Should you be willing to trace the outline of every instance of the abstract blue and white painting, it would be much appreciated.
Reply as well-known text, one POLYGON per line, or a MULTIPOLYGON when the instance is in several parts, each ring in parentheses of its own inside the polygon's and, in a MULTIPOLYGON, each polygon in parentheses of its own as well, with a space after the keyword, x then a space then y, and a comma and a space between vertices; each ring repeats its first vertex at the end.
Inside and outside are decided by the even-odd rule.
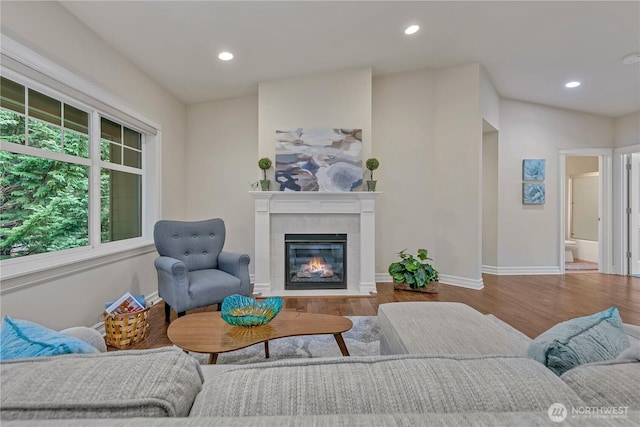
POLYGON ((543 205, 545 202, 545 183, 523 183, 523 205, 543 205))
POLYGON ((543 181, 545 178, 545 159, 523 159, 523 181, 543 181))
POLYGON ((276 130, 276 156, 275 179, 280 191, 310 191, 333 192, 348 192, 358 190, 362 185, 362 129, 310 129, 296 128, 298 129, 276 130))

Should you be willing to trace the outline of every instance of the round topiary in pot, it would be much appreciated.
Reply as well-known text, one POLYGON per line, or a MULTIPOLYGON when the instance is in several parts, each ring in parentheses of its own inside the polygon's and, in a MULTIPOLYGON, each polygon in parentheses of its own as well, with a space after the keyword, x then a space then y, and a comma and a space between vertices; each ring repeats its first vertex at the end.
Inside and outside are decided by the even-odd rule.
POLYGON ((260 180, 262 190, 264 191, 268 191, 270 187, 270 180, 268 180, 266 175, 266 171, 271 168, 272 164, 272 160, 267 157, 264 157, 259 159, 258 164, 259 168, 263 171, 263 178, 264 179, 260 180))
POLYGON ((379 161, 375 158, 370 158, 366 160, 366 167, 370 172, 370 179, 367 183, 367 187, 368 191, 375 191, 376 183, 376 182, 378 182, 373 179, 373 171, 379 168, 379 161))

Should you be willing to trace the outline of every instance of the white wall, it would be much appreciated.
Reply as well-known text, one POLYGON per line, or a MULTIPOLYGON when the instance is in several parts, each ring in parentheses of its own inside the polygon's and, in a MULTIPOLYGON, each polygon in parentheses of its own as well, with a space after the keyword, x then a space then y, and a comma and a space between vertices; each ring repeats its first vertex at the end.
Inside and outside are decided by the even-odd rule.
MULTIPOLYGON (((263 82, 259 83, 258 107, 259 115, 258 130, 259 157, 268 157, 275 161, 275 131, 279 129, 304 128, 317 129, 340 128, 362 128, 363 148, 363 161, 369 157, 371 152, 371 82, 372 76, 370 68, 353 69, 263 82)), ((273 180, 273 167, 268 173, 268 177, 273 180)))
POLYGON ((499 251, 500 268, 523 273, 533 271, 537 268, 553 270, 559 268, 560 227, 559 170, 559 150, 582 148, 611 148, 613 144, 613 119, 609 118, 507 99, 502 99, 500 114, 500 142, 499 165, 500 174, 499 191, 500 198, 499 202, 500 230, 498 247, 499 251), (522 159, 539 158, 546 160, 546 203, 541 206, 522 206, 522 159))
MULTIPOLYGON (((187 146, 185 157, 187 216, 188 220, 195 220, 218 217, 224 219, 227 233, 224 250, 246 253, 254 260, 254 234, 253 199, 247 194, 250 189, 249 183, 254 182, 261 178, 261 172, 257 165, 258 151, 258 101, 256 95, 227 100, 190 105, 187 111, 187 146)), ((249 268, 253 273, 253 263, 249 268)))
POLYGON ((637 144, 640 144, 640 112, 636 112, 631 114, 616 118, 614 122, 614 136, 615 148, 624 147, 637 144))
POLYGON ((498 267, 498 239, 499 227, 498 204, 499 197, 498 192, 499 173, 498 166, 498 159, 499 147, 498 132, 483 132, 482 155, 482 180, 483 184, 482 193, 482 263, 483 267, 494 268, 498 267))
POLYGON ((434 109, 433 95, 435 80, 434 72, 429 69, 377 77, 373 79, 373 129, 372 154, 380 160, 380 168, 376 171, 377 189, 382 192, 376 202, 376 270, 379 278, 386 276, 389 264, 397 260, 397 252, 406 248, 413 253, 420 248, 426 248, 434 261, 434 267, 438 269, 441 260, 436 255, 435 227, 436 229, 434 194, 438 179, 435 174, 433 121, 434 109))
MULTIPOLYGON (((1 28, 2 33, 111 93, 140 113, 161 124, 163 137, 162 146, 162 217, 181 217, 185 216, 184 143, 186 136, 186 108, 178 100, 155 83, 108 45, 96 34, 79 21, 57 2, 2 2, 1 28)), ((105 301, 116 298, 126 291, 148 294, 158 291, 152 252, 147 254, 112 260, 101 266, 84 266, 80 270, 41 280, 26 279, 16 285, 22 286, 2 294, 1 310, 3 314, 35 321, 53 328, 61 328, 77 325, 93 325, 100 320, 105 301)))
POLYGON ((484 67, 480 66, 480 79, 479 83, 480 97, 480 112, 482 119, 486 121, 494 130, 499 131, 500 129, 500 98, 484 67))
POLYGON ((435 109, 434 125, 435 139, 435 164, 433 175, 437 187, 434 193, 436 232, 436 255, 441 267, 441 281, 477 288, 482 287, 481 264, 482 241, 481 203, 482 121, 480 114, 480 95, 479 91, 480 69, 478 64, 461 66, 437 70, 434 95, 435 109))

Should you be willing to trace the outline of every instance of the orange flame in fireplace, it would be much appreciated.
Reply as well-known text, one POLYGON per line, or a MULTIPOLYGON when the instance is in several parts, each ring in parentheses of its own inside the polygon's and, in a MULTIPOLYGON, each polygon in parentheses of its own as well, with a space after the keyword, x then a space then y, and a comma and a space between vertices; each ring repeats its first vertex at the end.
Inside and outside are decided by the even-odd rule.
POLYGON ((319 257, 313 257, 308 263, 301 266, 297 274, 298 277, 303 277, 307 278, 312 277, 330 277, 334 275, 331 265, 325 263, 323 259, 319 257))
POLYGON ((315 272, 324 270, 325 265, 322 259, 321 258, 313 257, 310 262, 307 264, 311 271, 315 272))

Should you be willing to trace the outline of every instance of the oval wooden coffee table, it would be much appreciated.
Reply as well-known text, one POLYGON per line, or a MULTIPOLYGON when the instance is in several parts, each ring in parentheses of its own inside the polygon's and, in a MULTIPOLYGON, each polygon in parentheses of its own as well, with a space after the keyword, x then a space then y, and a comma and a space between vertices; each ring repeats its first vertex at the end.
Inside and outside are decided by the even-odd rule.
POLYGON ((209 364, 216 363, 218 354, 244 348, 261 342, 265 342, 265 357, 269 358, 268 341, 280 338, 305 335, 333 334, 343 356, 350 356, 341 334, 352 328, 352 321, 342 316, 282 311, 268 324, 255 327, 247 327, 231 326, 222 320, 220 312, 209 312, 190 314, 179 318, 173 321, 168 328, 167 333, 169 340, 174 344, 186 351, 210 354, 209 364))

